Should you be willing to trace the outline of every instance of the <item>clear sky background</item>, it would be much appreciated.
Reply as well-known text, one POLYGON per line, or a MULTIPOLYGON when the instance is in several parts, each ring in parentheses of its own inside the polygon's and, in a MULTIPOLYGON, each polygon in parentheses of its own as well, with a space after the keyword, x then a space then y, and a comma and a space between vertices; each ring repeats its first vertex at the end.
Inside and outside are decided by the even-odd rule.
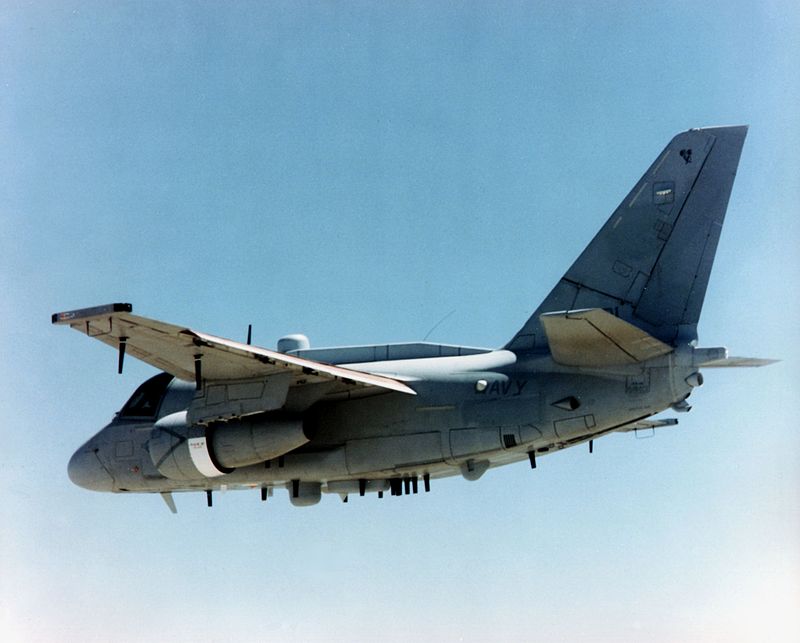
POLYGON ((800 210, 800 13, 795 2, 407 2, 114 2, 3 2, 0 8, 0 404, 3 420, 0 435, 0 629, 4 640, 545 641, 796 641, 800 636, 800 341, 800 210), (305 332, 315 346, 422 339, 439 321, 430 341, 499 347, 513 335, 672 136, 690 127, 742 123, 751 124, 699 328, 703 346, 729 345, 733 354, 782 358, 782 363, 759 370, 710 371, 679 426, 645 440, 619 435, 543 458, 534 472, 524 463, 489 472, 476 484, 455 477, 435 484, 430 494, 378 500, 327 496, 313 508, 293 508, 282 491, 264 506, 256 491, 221 494, 210 511, 202 494, 179 495, 174 517, 158 496, 95 494, 70 485, 65 469, 71 453, 108 420, 152 369, 131 359, 119 377, 114 351, 48 321, 54 311, 129 300, 141 314, 241 340, 252 322, 255 342, 268 347, 290 332, 305 332))

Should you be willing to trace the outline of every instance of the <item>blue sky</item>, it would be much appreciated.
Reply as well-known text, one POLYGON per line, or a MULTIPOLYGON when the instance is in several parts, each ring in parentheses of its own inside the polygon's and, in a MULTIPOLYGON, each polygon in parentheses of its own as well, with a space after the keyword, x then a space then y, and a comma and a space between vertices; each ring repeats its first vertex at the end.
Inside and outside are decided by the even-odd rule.
POLYGON ((549 3, 218 3, 70 2, 5 2, 0 11, 0 229, 2 466, 0 625, 5 640, 340 640, 791 641, 800 637, 800 471, 798 338, 800 150, 800 12, 791 2, 549 3), (331 496, 312 509, 294 509, 280 492, 264 507, 254 491, 221 495, 210 512, 202 495, 178 496, 179 515, 171 515, 158 497, 92 494, 69 484, 65 465, 75 448, 104 424, 152 370, 131 360, 117 377, 113 351, 48 322, 52 311, 130 300, 138 313, 240 340, 253 323, 255 342, 267 346, 289 332, 305 332, 316 346, 420 339, 436 326, 429 340, 498 347, 514 334, 673 134, 694 126, 748 123, 750 127, 699 329, 702 345, 728 345, 734 354, 782 358, 768 369, 708 373, 681 425, 643 441, 623 434, 599 440, 591 457, 580 447, 543 458, 534 473, 524 464, 491 471, 475 484, 456 478, 437 483, 429 495, 343 503, 331 496))

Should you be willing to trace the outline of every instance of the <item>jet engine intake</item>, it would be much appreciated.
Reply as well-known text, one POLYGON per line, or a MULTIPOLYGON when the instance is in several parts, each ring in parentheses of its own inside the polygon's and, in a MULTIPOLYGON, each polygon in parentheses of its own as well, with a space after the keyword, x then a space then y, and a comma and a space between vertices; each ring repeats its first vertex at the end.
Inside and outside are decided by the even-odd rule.
POLYGON ((309 438, 304 433, 302 420, 275 413, 267 413, 251 416, 227 423, 207 426, 188 425, 185 410, 162 418, 154 426, 148 445, 149 453, 154 464, 160 473, 168 478, 180 480, 191 480, 221 476, 241 467, 260 463, 280 456, 308 442, 309 438))

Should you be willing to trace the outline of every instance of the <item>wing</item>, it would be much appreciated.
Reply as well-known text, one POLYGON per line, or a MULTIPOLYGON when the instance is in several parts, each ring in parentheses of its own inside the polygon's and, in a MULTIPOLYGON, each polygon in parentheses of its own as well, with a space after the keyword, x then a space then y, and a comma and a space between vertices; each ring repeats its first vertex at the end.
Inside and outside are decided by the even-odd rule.
MULTIPOLYGON (((414 395, 415 391, 401 381, 364 372, 306 359, 221 338, 184 327, 134 315, 130 304, 111 305, 53 314, 53 324, 67 325, 118 350, 120 373, 125 354, 129 354, 180 379, 196 382, 205 399, 202 406, 217 406, 221 413, 212 413, 207 417, 233 417, 282 408, 290 388, 325 383, 332 384, 334 390, 371 389, 375 392, 391 391, 414 395)), ((208 414, 197 409, 197 419, 201 420, 208 414)))

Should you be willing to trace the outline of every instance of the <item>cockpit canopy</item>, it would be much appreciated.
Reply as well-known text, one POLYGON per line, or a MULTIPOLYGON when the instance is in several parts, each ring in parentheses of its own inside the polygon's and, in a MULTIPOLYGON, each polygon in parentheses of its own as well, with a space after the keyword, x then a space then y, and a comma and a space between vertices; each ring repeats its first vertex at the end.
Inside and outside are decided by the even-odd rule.
POLYGON ((120 419, 152 419, 156 418, 163 399, 171 382, 174 378, 170 373, 161 373, 144 382, 139 386, 119 413, 120 419))

